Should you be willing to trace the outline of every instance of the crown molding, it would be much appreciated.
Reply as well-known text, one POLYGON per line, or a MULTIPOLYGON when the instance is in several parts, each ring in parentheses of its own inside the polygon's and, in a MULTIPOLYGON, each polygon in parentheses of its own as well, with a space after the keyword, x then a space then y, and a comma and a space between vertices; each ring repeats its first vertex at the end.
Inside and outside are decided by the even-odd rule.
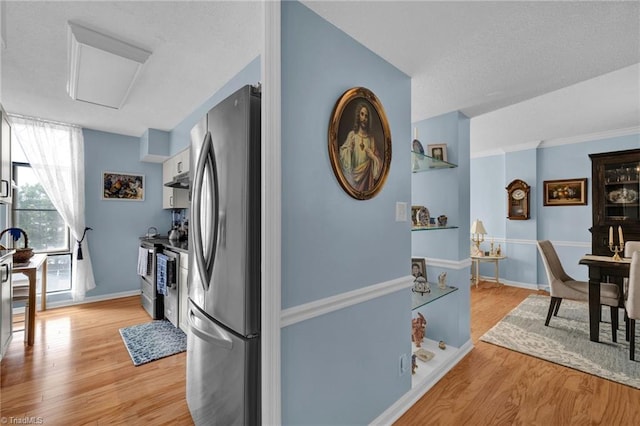
POLYGON ((507 146, 499 148, 471 153, 470 158, 473 159, 494 156, 503 155, 506 153, 526 150, 530 149, 545 148, 586 142, 625 136, 640 134, 640 126, 633 126, 625 128, 609 130, 605 131, 560 138, 554 138, 538 141, 534 141, 511 146, 507 146))
POLYGON ((541 147, 545 148, 549 147, 565 145, 612 138, 617 137, 627 136, 635 134, 640 134, 640 126, 633 126, 627 128, 610 130, 562 138, 554 138, 542 141, 541 147))

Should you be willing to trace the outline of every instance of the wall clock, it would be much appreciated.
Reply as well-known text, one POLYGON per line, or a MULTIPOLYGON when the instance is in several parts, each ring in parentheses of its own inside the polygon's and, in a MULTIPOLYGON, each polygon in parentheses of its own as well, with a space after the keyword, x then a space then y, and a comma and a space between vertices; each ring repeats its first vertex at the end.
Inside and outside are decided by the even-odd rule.
POLYGON ((530 203, 529 199, 530 191, 530 186, 525 182, 519 179, 515 179, 506 187, 507 193, 507 218, 513 220, 526 220, 530 218, 530 203))

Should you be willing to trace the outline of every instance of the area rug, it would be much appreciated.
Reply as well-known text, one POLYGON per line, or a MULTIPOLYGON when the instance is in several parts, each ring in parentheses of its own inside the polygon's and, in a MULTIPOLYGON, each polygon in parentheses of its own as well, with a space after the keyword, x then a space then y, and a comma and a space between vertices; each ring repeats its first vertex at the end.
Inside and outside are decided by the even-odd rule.
POLYGON ((167 320, 156 320, 151 322, 119 329, 120 333, 134 365, 137 366, 185 351, 187 346, 187 339, 185 333, 167 320))
MULTIPOLYGON (((625 339, 625 325, 621 315, 616 344, 611 341, 611 329, 609 314, 609 309, 603 309, 603 318, 605 322, 600 322, 600 343, 590 342, 589 337, 588 304, 563 300, 557 316, 552 318, 548 327, 544 326, 550 298, 538 295, 531 295, 480 338, 480 340, 529 355, 636 388, 640 389, 640 361, 629 361, 629 344, 625 339)), ((636 342, 640 342, 640 336, 636 336, 636 342)))

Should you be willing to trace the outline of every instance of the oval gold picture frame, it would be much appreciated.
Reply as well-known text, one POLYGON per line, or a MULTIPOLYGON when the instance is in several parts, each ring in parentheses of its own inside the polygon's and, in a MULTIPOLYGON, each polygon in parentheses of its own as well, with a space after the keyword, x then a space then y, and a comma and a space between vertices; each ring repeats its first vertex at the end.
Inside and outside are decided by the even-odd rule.
POLYGON ((348 90, 339 98, 334 107, 329 124, 329 141, 328 148, 332 168, 341 187, 352 197, 359 200, 366 200, 375 196, 383 187, 390 169, 391 157, 391 135, 388 121, 383 107, 376 95, 368 89, 363 87, 356 87, 348 90))

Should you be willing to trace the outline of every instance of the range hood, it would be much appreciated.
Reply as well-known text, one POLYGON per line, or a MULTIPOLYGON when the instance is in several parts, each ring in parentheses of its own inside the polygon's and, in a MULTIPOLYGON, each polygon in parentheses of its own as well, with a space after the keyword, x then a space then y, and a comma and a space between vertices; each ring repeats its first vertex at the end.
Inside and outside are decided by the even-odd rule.
POLYGON ((189 181, 190 177, 188 172, 187 172, 180 174, 173 177, 172 181, 165 183, 164 186, 169 187, 181 189, 189 189, 190 183, 189 181))

